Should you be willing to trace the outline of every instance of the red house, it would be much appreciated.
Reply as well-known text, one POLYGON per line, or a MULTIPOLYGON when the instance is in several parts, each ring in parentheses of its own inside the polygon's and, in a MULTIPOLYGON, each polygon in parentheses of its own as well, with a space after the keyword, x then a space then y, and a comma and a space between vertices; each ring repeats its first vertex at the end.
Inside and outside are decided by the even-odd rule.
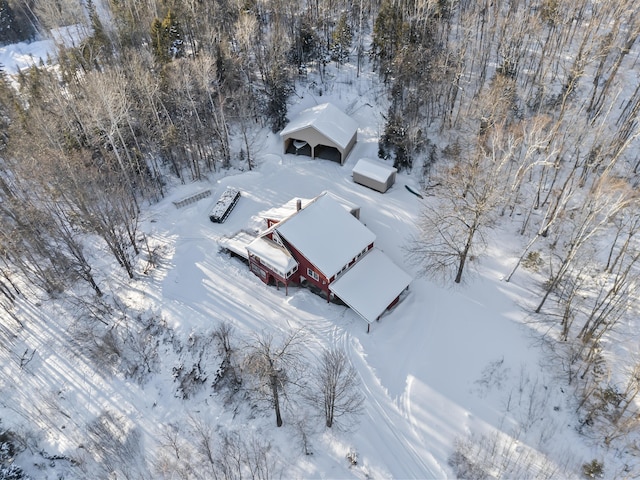
POLYGON ((375 234, 358 220, 359 208, 329 193, 325 192, 312 200, 304 202, 298 199, 294 207, 270 212, 266 217, 268 228, 264 233, 247 246, 250 269, 267 284, 284 285, 287 292, 289 284, 307 284, 325 293, 329 301, 334 295, 355 311, 369 323, 377 319, 389 308, 397 302, 401 293, 408 288, 411 278, 380 251, 374 248, 375 234))

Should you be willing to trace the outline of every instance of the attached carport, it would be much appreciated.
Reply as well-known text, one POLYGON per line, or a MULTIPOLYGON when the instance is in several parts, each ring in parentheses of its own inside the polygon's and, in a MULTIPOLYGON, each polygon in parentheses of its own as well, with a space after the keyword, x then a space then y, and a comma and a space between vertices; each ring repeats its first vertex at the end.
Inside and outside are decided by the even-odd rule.
POLYGON ((390 308, 398 302, 401 294, 408 288, 412 278, 390 260, 383 252, 375 248, 370 251, 352 267, 330 285, 329 290, 360 316, 369 324, 367 331, 369 331, 370 324, 377 320, 390 308))
POLYGON ((357 140, 357 123, 350 117, 335 106, 329 103, 325 103, 302 111, 280 134, 282 139, 285 153, 310 156, 312 158, 321 158, 338 162, 342 165, 355 144, 357 140))

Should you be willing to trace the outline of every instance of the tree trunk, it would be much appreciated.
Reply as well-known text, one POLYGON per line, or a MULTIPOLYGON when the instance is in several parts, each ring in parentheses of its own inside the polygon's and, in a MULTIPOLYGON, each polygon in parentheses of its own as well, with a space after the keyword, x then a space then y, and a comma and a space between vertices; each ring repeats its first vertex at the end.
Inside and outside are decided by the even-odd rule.
POLYGON ((454 281, 459 284, 461 281, 464 268, 476 229, 476 224, 474 223, 471 228, 466 242, 463 250, 460 255, 460 259, 455 279, 454 281))
POLYGON ((276 421, 277 427, 281 427, 283 423, 281 416, 279 401, 278 386, 278 380, 277 375, 271 375, 271 386, 273 398, 273 402, 275 410, 276 416, 276 421))

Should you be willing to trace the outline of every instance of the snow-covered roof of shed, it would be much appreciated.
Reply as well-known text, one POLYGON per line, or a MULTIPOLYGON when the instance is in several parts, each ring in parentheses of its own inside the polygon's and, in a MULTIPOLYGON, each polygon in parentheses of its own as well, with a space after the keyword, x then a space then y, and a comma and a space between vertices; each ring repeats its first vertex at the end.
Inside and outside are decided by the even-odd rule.
POLYGON ((372 249, 350 269, 329 286, 330 290, 352 309, 368 322, 371 323, 384 313, 387 308, 405 289, 411 283, 411 277, 396 265, 381 251, 377 249, 372 249))
POLYGON ((256 239, 246 247, 249 253, 258 257, 266 263, 274 271, 284 276, 298 264, 292 256, 289 251, 279 245, 268 238, 263 236, 256 239))
POLYGON ((322 134, 330 139, 342 148, 346 148, 353 136, 357 131, 358 125, 351 117, 332 104, 328 103, 324 103, 304 110, 281 131, 280 135, 283 137, 309 127, 313 127, 322 134))
POLYGON ((296 214, 279 223, 274 227, 280 235, 289 242, 326 276, 330 278, 337 273, 364 249, 376 240, 375 234, 366 227, 346 210, 338 201, 325 191, 296 214))
POLYGON ((375 160, 367 158, 360 158, 352 170, 353 173, 357 173, 365 176, 379 182, 386 182, 390 175, 397 172, 396 168, 375 160))

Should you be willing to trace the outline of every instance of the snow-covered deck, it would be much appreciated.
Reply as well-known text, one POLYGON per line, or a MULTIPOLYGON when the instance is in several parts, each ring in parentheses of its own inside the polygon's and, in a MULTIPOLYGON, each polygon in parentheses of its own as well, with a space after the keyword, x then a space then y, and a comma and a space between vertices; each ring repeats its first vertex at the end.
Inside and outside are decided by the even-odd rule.
POLYGON ((328 287, 334 294, 369 323, 371 323, 380 317, 394 300, 408 287, 411 281, 411 277, 391 261, 383 252, 374 248, 350 269, 328 287))
POLYGON ((218 240, 218 244, 223 248, 243 258, 248 260, 247 246, 257 238, 255 235, 245 231, 241 231, 230 237, 223 237, 218 240))
POLYGON ((291 274, 297 270, 298 264, 289 252, 284 248, 266 237, 259 237, 252 242, 247 247, 248 252, 258 258, 260 262, 271 270, 279 275, 283 278, 288 278, 291 274))

